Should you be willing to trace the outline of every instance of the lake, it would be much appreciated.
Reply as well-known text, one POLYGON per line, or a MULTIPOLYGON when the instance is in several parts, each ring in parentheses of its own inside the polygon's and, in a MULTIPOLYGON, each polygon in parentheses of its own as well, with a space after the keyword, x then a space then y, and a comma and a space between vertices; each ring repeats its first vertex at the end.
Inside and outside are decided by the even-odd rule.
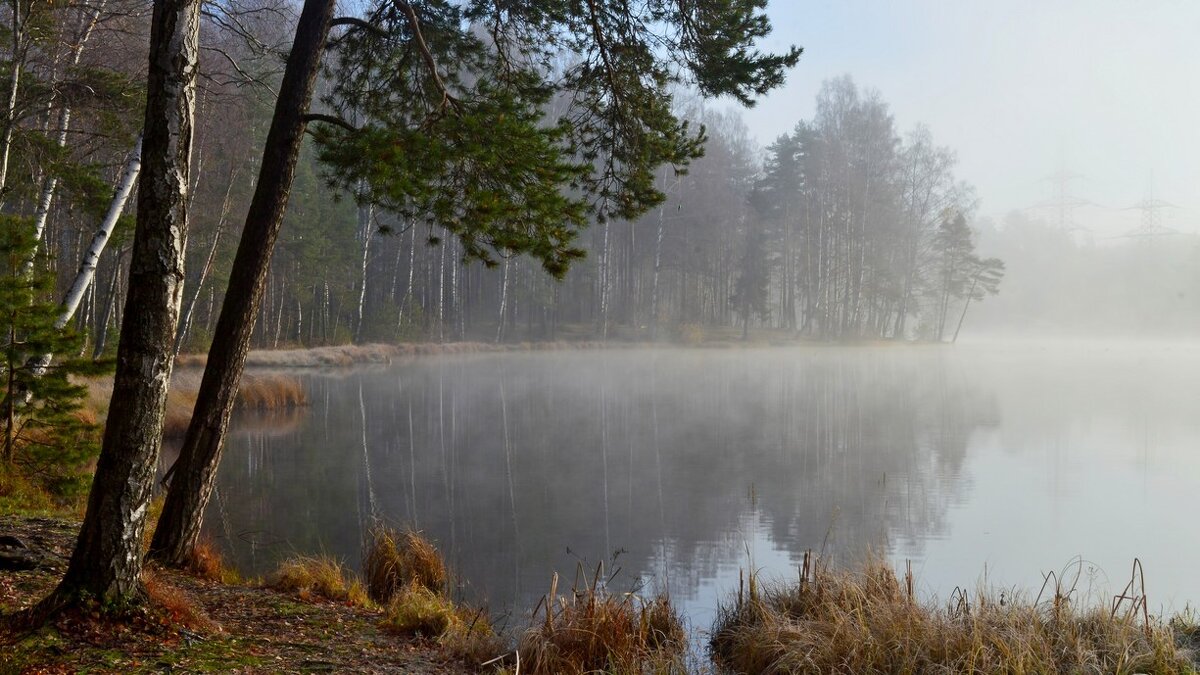
POLYGON ((844 563, 875 554, 913 567, 921 591, 945 600, 955 587, 1020 586, 1036 593, 1045 572, 1070 567, 1080 590, 1101 597, 1124 587, 1134 556, 1144 562, 1151 609, 1172 611, 1200 598, 1200 579, 1193 571, 1200 543, 1194 505, 1200 490, 1200 345, 1001 342, 953 346, 826 347, 739 349, 633 349, 428 356, 387 367, 303 373, 312 405, 289 414, 240 414, 233 426, 205 527, 240 569, 265 574, 284 555, 325 552, 357 569, 364 534, 374 518, 421 529, 441 547, 467 596, 521 628, 557 570, 566 580, 603 560, 617 590, 666 588, 697 630, 708 628, 718 602, 736 589, 741 569, 792 579, 807 549, 844 563))

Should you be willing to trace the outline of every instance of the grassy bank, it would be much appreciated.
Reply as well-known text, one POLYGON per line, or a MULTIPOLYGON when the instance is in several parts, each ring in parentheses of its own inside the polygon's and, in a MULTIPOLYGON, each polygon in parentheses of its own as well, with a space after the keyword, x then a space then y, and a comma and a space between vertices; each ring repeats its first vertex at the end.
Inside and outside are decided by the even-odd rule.
POLYGON ((224 566, 212 547, 202 546, 190 570, 180 571, 148 566, 143 577, 149 600, 135 612, 112 617, 96 609, 67 614, 31 632, 12 623, 13 613, 31 606, 52 589, 64 570, 78 524, 68 520, 33 517, 0 516, 0 532, 18 537, 44 553, 47 563, 36 570, 0 573, 0 673, 110 672, 114 673, 189 672, 299 672, 318 671, 431 674, 477 673, 548 675, 684 673, 685 634, 680 619, 665 598, 642 599, 634 595, 603 590, 601 569, 592 580, 560 593, 556 578, 537 609, 531 627, 519 636, 497 636, 485 611, 462 604, 451 597, 451 576, 437 550, 418 534, 377 528, 366 544, 362 574, 356 574, 326 555, 287 559, 266 579, 244 580, 224 566))
POLYGON ((956 591, 945 605, 921 601, 914 593, 911 571, 899 578, 886 563, 875 561, 853 570, 834 570, 808 558, 796 582, 761 584, 753 575, 720 612, 711 637, 711 651, 716 661, 733 672, 758 674, 1011 673, 1149 674, 1164 675, 1195 673, 1194 652, 1199 629, 1190 616, 1163 620, 1148 613, 1139 565, 1129 586, 1110 603, 1082 596, 1080 590, 1051 574, 1038 595, 983 589, 972 592, 956 591))
MULTIPOLYGON (((451 595, 452 574, 432 544, 415 533, 375 529, 364 548, 363 568, 358 574, 325 555, 288 559, 265 579, 243 580, 206 546, 188 572, 149 567, 144 578, 152 602, 136 615, 113 618, 90 612, 71 614, 30 634, 0 626, 0 672, 157 672, 174 669, 187 671, 300 672, 311 670, 428 673, 673 675, 687 673, 801 674, 986 673, 1057 673, 1173 675, 1194 672, 1200 629, 1186 616, 1164 620, 1149 614, 1139 571, 1116 598, 1088 598, 1053 574, 1037 594, 1002 591, 955 592, 946 603, 925 602, 915 595, 912 573, 899 576, 882 561, 840 571, 807 559, 795 582, 763 584, 752 574, 731 597, 709 633, 712 664, 689 652, 684 624, 668 598, 611 591, 603 568, 578 572, 572 588, 560 587, 557 574, 529 615, 528 627, 511 635, 496 635, 483 609, 464 605, 451 595)), ((12 534, 48 552, 49 565, 36 571, 0 573, 0 614, 28 607, 52 588, 63 570, 77 524, 67 520, 0 515, 0 533, 12 534)))

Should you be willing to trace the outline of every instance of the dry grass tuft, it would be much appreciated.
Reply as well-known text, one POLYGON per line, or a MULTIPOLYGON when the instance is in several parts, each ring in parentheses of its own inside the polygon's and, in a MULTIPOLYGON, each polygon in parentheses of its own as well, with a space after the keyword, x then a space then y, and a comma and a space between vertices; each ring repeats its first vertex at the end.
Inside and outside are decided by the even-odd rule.
POLYGON ((191 558, 188 562, 187 570, 202 578, 228 585, 237 585, 242 583, 243 579, 237 571, 226 564, 217 546, 210 539, 202 538, 197 544, 193 550, 191 558))
POLYGON ((981 590, 973 594, 956 590, 946 606, 921 603, 914 597, 911 570, 900 580, 885 562, 873 561, 854 571, 830 570, 807 556, 798 582, 761 587, 753 574, 730 605, 721 609, 709 644, 716 660, 730 671, 755 674, 856 673, 1142 673, 1164 675, 1194 672, 1171 627, 1149 615, 1137 565, 1134 580, 1110 607, 1078 605, 1075 584, 1060 582, 1062 575, 1051 575, 1041 595, 1033 600, 981 590))
POLYGON ((445 563, 436 548, 419 533, 409 530, 402 533, 384 526, 378 526, 373 529, 363 557, 363 569, 369 595, 375 601, 382 604, 387 602, 396 594, 407 587, 415 584, 435 593, 440 593, 446 586, 447 575, 445 563))
POLYGON ((187 594, 162 580, 152 569, 145 568, 142 575, 142 583, 151 607, 163 613, 170 623, 199 631, 211 632, 217 629, 216 625, 201 611, 187 594))
POLYGON ((279 565, 269 586, 279 591, 296 593, 302 600, 309 601, 319 598, 345 603, 355 606, 369 606, 370 602, 361 584, 355 580, 348 581, 343 567, 339 561, 327 556, 302 556, 286 560, 279 565))
POLYGON ((557 596, 558 576, 553 577, 550 591, 535 611, 533 624, 520 640, 519 648, 523 670, 534 674, 633 673, 686 673, 685 659, 687 642, 682 622, 665 595, 648 600, 633 594, 612 594, 602 588, 603 570, 600 566, 590 582, 581 589, 577 587, 567 599, 557 596))
POLYGON ((504 651, 503 641, 495 634, 484 611, 471 609, 455 602, 447 594, 447 570, 441 555, 433 545, 419 533, 411 530, 400 532, 378 524, 372 531, 363 555, 363 568, 369 598, 385 607, 380 628, 392 634, 436 640, 447 653, 473 665, 478 665, 504 651))
POLYGON ((385 632, 408 637, 420 637, 434 640, 451 654, 469 663, 479 664, 504 650, 503 641, 496 635, 483 611, 472 611, 454 602, 443 594, 415 582, 396 591, 386 606, 380 626, 385 632))

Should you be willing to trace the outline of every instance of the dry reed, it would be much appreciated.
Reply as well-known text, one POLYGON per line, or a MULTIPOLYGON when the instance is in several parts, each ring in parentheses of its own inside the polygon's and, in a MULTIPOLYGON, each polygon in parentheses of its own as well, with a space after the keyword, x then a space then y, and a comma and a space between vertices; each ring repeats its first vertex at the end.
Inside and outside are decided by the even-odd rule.
POLYGON ((422 587, 438 594, 444 590, 447 578, 446 567, 441 555, 431 543, 417 532, 411 531, 399 532, 381 525, 373 528, 363 558, 363 571, 369 596, 378 603, 386 603, 398 592, 413 585, 422 587))
POLYGON ((533 623, 520 639, 519 650, 523 671, 537 675, 599 673, 630 674, 655 673, 669 674, 686 672, 685 660, 687 641, 682 622, 665 595, 652 598, 644 598, 632 593, 613 594, 604 588, 603 568, 601 564, 589 581, 585 576, 582 586, 577 582, 568 597, 558 596, 558 576, 554 574, 549 592, 535 610, 533 623))
POLYGON ((831 570, 807 556, 798 581, 762 586, 753 574, 739 589, 735 599, 720 611, 709 643, 715 660, 730 671, 749 674, 1018 673, 1142 673, 1164 675, 1194 672, 1185 651, 1178 648, 1173 628, 1148 614, 1138 566, 1134 582, 1108 607, 1083 604, 1073 584, 1062 583, 1060 575, 1050 575, 1041 595, 1032 600, 1007 592, 956 590, 946 605, 923 603, 914 596, 911 568, 899 579, 888 564, 875 560, 854 571, 831 570))

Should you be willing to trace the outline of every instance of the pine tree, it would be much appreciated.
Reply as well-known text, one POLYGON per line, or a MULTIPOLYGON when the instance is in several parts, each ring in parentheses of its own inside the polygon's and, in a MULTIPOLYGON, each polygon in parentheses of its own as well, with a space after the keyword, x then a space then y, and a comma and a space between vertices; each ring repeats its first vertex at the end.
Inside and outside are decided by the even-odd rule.
POLYGON ((768 286, 770 279, 766 243, 766 229, 762 223, 752 222, 747 225, 745 235, 745 243, 740 262, 740 272, 731 301, 741 314, 743 322, 743 341, 749 338, 749 323, 755 316, 766 319, 770 313, 768 302, 768 286))
POLYGON ((99 368, 93 363, 70 358, 82 350, 82 338, 69 329, 61 330, 54 326, 60 309, 53 300, 54 276, 36 260, 32 270, 26 271, 37 245, 31 221, 14 216, 2 216, 0 223, 0 341, 3 345, 3 361, 0 365, 4 387, 2 455, 8 468, 18 466, 21 473, 59 495, 74 494, 87 486, 80 468, 98 453, 97 426, 80 416, 86 388, 70 380, 72 375, 95 374, 99 368), (60 354, 66 356, 39 376, 28 358, 46 353, 60 354))

